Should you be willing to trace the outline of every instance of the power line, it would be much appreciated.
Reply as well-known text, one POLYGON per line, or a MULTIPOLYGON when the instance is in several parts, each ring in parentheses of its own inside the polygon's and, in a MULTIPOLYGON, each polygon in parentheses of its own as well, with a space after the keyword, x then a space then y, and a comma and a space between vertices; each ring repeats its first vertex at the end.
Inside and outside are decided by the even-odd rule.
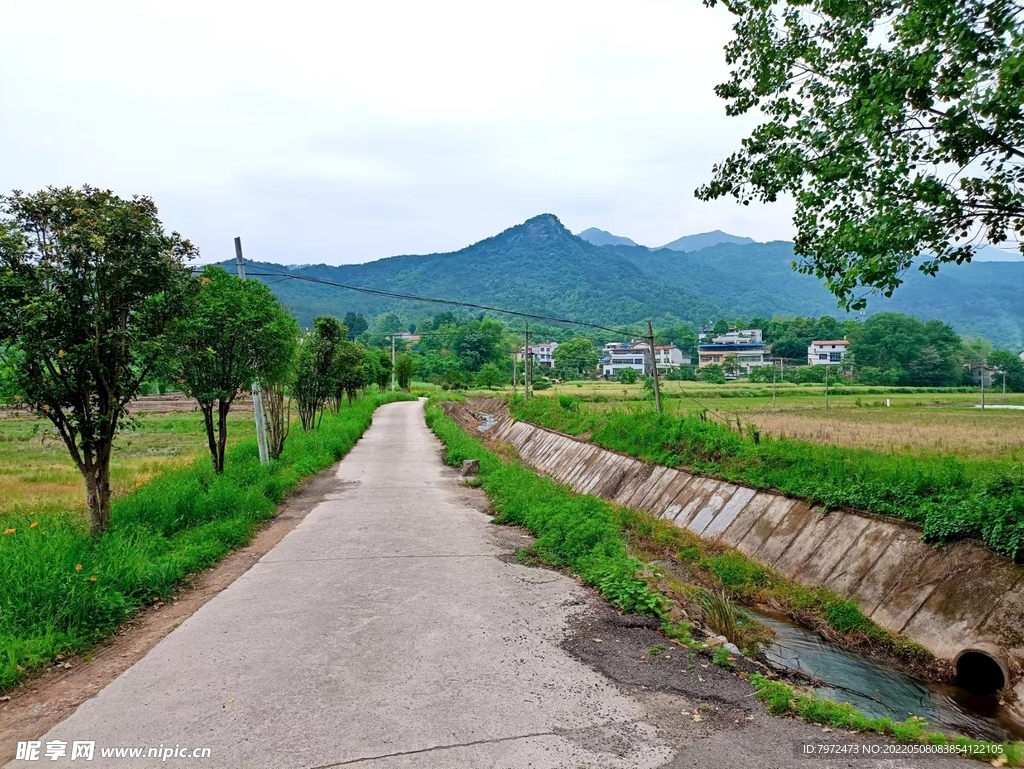
POLYGON ((587 327, 622 335, 631 335, 622 329, 617 329, 587 322, 495 307, 468 302, 407 294, 345 284, 324 279, 301 275, 290 275, 278 272, 260 272, 250 271, 248 275, 264 277, 277 277, 325 285, 352 291, 401 300, 450 305, 504 314, 531 319, 587 327))

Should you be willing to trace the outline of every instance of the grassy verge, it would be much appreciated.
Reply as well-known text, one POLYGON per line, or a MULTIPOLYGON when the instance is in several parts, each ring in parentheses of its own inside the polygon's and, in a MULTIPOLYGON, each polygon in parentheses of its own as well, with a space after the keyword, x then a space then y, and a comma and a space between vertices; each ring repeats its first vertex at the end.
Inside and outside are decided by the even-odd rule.
POLYGON ((695 585, 714 592, 724 589, 730 597, 742 604, 772 606, 798 623, 812 629, 843 648, 866 651, 888 657, 902 669, 912 671, 926 678, 935 678, 935 658, 923 646, 878 626, 865 616, 855 603, 843 599, 823 586, 811 587, 802 585, 717 542, 706 540, 688 530, 634 509, 615 506, 615 515, 618 526, 636 554, 649 561, 663 560, 675 563, 677 576, 663 579, 662 590, 683 603, 692 592, 689 586, 695 585))
POLYGON ((697 415, 685 416, 660 415, 648 410, 590 412, 569 395, 557 399, 535 398, 526 403, 514 398, 510 407, 516 418, 571 434, 590 433, 591 442, 665 466, 684 466, 692 471, 781 492, 832 509, 846 507, 902 518, 922 527, 926 540, 939 542, 967 538, 980 539, 994 551, 1024 563, 1024 488, 1019 467, 993 461, 973 462, 951 457, 927 457, 890 454, 755 435, 751 428, 741 432, 697 415))
POLYGON ((304 478, 328 467, 348 452, 371 423, 373 411, 384 402, 413 399, 415 395, 374 395, 341 407, 339 414, 326 413, 319 432, 292 431, 280 460, 260 466, 255 440, 244 441, 229 451, 224 475, 217 477, 206 460, 168 471, 113 502, 111 526, 100 538, 92 538, 78 510, 37 516, 25 509, 0 515, 0 564, 4 565, 0 588, 0 690, 10 687, 28 672, 53 660, 59 654, 84 650, 117 628, 132 612, 144 604, 169 595, 187 574, 208 567, 249 540, 258 524, 273 516, 278 502, 304 478))
MULTIPOLYGON (((437 404, 429 403, 426 412, 427 424, 446 446, 446 461, 455 467, 467 459, 480 460, 480 483, 494 507, 497 522, 526 526, 538 539, 525 561, 537 556, 547 563, 572 570, 586 584, 597 589, 612 604, 628 612, 649 614, 666 619, 671 601, 641 576, 653 573, 643 563, 630 555, 627 539, 644 548, 674 549, 694 566, 723 585, 756 586, 764 573, 766 590, 772 579, 782 580, 734 551, 710 551, 700 539, 643 513, 619 507, 593 496, 573 494, 568 488, 535 474, 517 462, 504 460, 464 432, 437 404), (676 540, 669 529, 680 533, 676 540)), ((813 723, 829 724, 852 731, 875 731, 906 742, 977 747, 976 758, 1006 757, 1004 766, 1024 766, 1024 743, 999 745, 926 731, 923 719, 912 717, 903 722, 869 718, 851 705, 799 693, 786 684, 757 675, 749 676, 758 697, 774 715, 795 715, 813 723)), ((775 586, 779 597, 791 590, 793 599, 805 601, 809 608, 821 600, 836 608, 837 625, 849 606, 824 591, 808 590, 784 581, 775 586)), ((665 623, 665 636, 692 647, 687 623, 665 623)), ((713 661, 729 670, 734 666, 724 650, 717 650, 713 661)), ((849 632, 864 632, 861 622, 872 624, 853 607, 856 627, 849 632)), ((928 655, 922 648, 910 646, 907 653, 928 655)))
POLYGON ((780 681, 769 680, 763 676, 755 674, 750 677, 758 698, 772 714, 797 716, 811 723, 820 724, 850 731, 871 731, 897 738, 898 742, 950 747, 950 753, 992 762, 996 766, 1024 767, 1024 742, 1002 744, 976 740, 961 736, 952 737, 941 733, 928 731, 924 719, 911 717, 904 721, 894 721, 889 718, 870 718, 848 703, 839 703, 818 697, 813 693, 799 693, 790 686, 780 681))

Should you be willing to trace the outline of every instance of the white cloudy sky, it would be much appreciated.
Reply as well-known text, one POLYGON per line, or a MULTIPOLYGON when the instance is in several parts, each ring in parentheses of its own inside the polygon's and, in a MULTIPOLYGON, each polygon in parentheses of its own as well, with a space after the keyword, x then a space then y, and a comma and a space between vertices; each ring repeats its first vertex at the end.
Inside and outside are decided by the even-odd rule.
POLYGON ((291 262, 359 262, 395 254, 454 250, 542 212, 555 213, 574 233, 593 225, 650 245, 717 228, 763 240, 790 237, 789 207, 744 208, 731 201, 703 204, 691 194, 752 125, 729 117, 711 89, 726 76, 721 48, 730 35, 728 13, 705 8, 700 0, 558 0, 391 2, 379 0, 263 3, 0 0, 0 190, 86 183, 155 197, 165 222, 198 243, 206 261, 231 256, 233 236, 242 235, 248 258, 291 262))

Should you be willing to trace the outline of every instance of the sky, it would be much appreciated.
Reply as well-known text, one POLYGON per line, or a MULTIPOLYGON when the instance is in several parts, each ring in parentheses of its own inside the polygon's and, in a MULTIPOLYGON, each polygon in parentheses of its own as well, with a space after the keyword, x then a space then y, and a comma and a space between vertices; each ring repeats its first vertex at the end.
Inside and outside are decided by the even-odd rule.
POLYGON ((233 257, 233 237, 241 235, 246 258, 295 264, 363 262, 392 255, 456 250, 542 213, 554 213, 573 233, 594 226, 654 247, 688 234, 718 229, 763 241, 792 238, 791 205, 743 207, 731 200, 702 203, 692 193, 755 125, 752 118, 728 118, 712 87, 728 77, 721 48, 730 37, 730 16, 723 8, 707 9, 700 0, 518 0, 511 2, 404 1, 247 3, 177 1, 173 3, 32 0, 1 2, 0 49, 0 191, 88 184, 155 199, 166 227, 181 232, 200 248, 203 262, 233 257))

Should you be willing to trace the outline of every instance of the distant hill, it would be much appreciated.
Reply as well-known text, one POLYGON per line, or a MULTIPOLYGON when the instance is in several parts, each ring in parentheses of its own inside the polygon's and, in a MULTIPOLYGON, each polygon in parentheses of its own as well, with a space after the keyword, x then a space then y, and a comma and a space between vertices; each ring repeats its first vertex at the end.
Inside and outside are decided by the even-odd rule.
POLYGON ((686 252, 694 252, 723 243, 738 244, 749 244, 757 242, 750 238, 732 235, 719 230, 715 230, 710 232, 684 236, 661 247, 663 249, 686 252))
POLYGON ((639 245, 629 238, 614 235, 606 231, 593 227, 580 232, 577 236, 590 243, 598 246, 611 245, 636 246, 639 245))
MULTIPOLYGON (((391 292, 464 301, 614 326, 667 315, 700 324, 721 318, 768 318, 776 314, 844 317, 834 298, 815 277, 796 273, 791 267, 794 257, 791 243, 721 243, 690 253, 625 245, 597 246, 570 233, 555 216, 546 213, 456 252, 418 256, 398 256, 358 265, 289 267, 253 262, 248 271, 266 282, 306 327, 319 314, 342 316, 349 311, 376 314, 392 310, 410 320, 445 309, 443 305, 368 295, 301 280, 281 280, 276 274, 319 279, 391 292)), ((958 332, 985 336, 998 345, 1024 349, 1024 261, 1018 263, 990 262, 944 267, 934 279, 912 270, 892 299, 869 298, 868 313, 890 310, 949 321, 958 332)))

